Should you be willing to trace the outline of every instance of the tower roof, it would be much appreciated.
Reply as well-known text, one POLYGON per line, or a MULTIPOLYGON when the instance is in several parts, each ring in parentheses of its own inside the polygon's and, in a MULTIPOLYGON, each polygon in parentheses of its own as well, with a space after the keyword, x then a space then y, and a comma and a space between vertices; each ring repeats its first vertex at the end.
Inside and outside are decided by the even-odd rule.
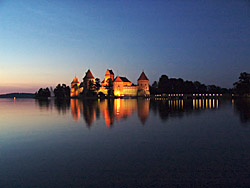
POLYGON ((114 75, 113 71, 111 69, 109 70, 108 68, 105 74, 106 75, 114 75))
POLYGON ((85 76, 84 79, 88 78, 89 79, 94 79, 94 77, 89 68, 88 71, 87 71, 85 76))
POLYGON ((79 81, 77 77, 75 75, 75 77, 71 83, 79 83, 79 81))
POLYGON ((148 79, 144 72, 143 71, 138 79, 139 80, 148 80, 148 79))

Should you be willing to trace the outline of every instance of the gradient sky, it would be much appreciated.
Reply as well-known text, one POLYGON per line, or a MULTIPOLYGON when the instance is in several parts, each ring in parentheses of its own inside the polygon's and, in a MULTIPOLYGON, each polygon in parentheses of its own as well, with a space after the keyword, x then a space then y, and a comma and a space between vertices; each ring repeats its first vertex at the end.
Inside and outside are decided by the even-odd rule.
POLYGON ((76 1, 51 0, 47 1, 31 0, 22 1, 18 0, 0 1, 0 93, 15 92, 35 92, 38 88, 48 86, 54 87, 59 83, 65 83, 69 85, 75 75, 81 80, 88 68, 90 68, 94 76, 103 79, 106 68, 113 69, 115 75, 127 76, 134 84, 143 69, 151 82, 159 79, 161 74, 166 74, 170 77, 183 78, 184 80, 199 81, 206 84, 214 84, 224 87, 232 87, 233 82, 237 81, 241 71, 250 72, 250 1, 245 0, 205 1, 166 1, 137 1, 133 0, 113 1, 76 1))

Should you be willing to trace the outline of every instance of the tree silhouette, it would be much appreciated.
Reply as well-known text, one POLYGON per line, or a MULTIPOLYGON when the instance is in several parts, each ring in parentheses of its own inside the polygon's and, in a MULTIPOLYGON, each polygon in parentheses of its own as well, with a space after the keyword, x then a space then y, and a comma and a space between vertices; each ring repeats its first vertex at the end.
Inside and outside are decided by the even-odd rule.
MULTIPOLYGON (((228 93, 229 91, 228 89, 219 87, 214 85, 205 86, 207 85, 201 83, 198 81, 193 82, 191 81, 185 81, 181 78, 175 79, 177 78, 170 78, 166 75, 162 75, 159 79, 158 85, 156 81, 153 84, 150 88, 151 95, 152 94, 189 94, 200 93, 198 94, 212 93, 216 94, 221 93, 228 93)), ((247 77, 244 74, 243 78, 247 77)))
POLYGON ((42 88, 39 89, 38 92, 35 93, 35 98, 47 98, 51 96, 49 88, 48 87, 44 89, 42 88))
POLYGON ((106 87, 106 88, 108 91, 108 95, 109 97, 114 96, 113 83, 112 79, 110 77, 107 81, 108 83, 106 87))
POLYGON ((97 78, 95 80, 95 89, 97 92, 100 88, 101 87, 100 80, 101 79, 97 78))
POLYGON ((95 89, 95 85, 93 81, 91 79, 88 84, 88 90, 93 92, 95 89))
POLYGON ((58 99, 62 99, 69 98, 70 96, 70 90, 69 86, 66 86, 66 84, 62 84, 62 87, 59 83, 54 90, 55 97, 58 99))
POLYGON ((241 95, 245 95, 250 94, 250 74, 245 72, 241 73, 240 72, 239 81, 234 83, 234 90, 237 94, 241 95))

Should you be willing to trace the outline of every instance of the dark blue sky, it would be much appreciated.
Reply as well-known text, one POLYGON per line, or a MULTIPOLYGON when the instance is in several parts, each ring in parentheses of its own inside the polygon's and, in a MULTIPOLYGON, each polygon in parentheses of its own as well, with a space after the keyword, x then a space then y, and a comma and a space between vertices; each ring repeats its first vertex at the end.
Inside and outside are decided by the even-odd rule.
POLYGON ((151 83, 159 78, 161 74, 166 74, 170 77, 183 78, 184 80, 199 81, 206 84, 214 84, 224 87, 232 87, 233 82, 237 81, 240 72, 250 72, 250 1, 242 0, 232 1, 228 0, 224 1, 137 1, 40 1, 0 1, 0 93, 8 92, 16 90, 21 91, 36 91, 39 87, 54 86, 58 83, 70 83, 75 75, 81 79, 89 67, 96 78, 102 79, 107 68, 112 69, 116 75, 127 76, 134 84, 143 69, 147 75, 151 83))

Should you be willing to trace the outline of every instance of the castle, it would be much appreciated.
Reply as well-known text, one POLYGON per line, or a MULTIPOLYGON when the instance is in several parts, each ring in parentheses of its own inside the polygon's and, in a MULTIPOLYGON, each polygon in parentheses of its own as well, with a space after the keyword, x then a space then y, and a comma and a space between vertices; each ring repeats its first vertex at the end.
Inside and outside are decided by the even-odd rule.
MULTIPOLYGON (((107 69, 104 79, 101 83, 100 88, 96 91, 99 95, 101 93, 105 95, 108 95, 109 90, 112 89, 115 97, 129 97, 142 96, 146 97, 150 95, 149 88, 149 81, 147 77, 144 72, 142 72, 137 81, 137 85, 132 84, 126 77, 116 76, 116 79, 112 70, 107 69)), ((85 90, 94 90, 95 84, 95 78, 91 72, 92 71, 88 70, 85 75, 81 84, 76 76, 75 77, 71 83, 71 92, 70 96, 73 97, 77 97, 85 90)))

